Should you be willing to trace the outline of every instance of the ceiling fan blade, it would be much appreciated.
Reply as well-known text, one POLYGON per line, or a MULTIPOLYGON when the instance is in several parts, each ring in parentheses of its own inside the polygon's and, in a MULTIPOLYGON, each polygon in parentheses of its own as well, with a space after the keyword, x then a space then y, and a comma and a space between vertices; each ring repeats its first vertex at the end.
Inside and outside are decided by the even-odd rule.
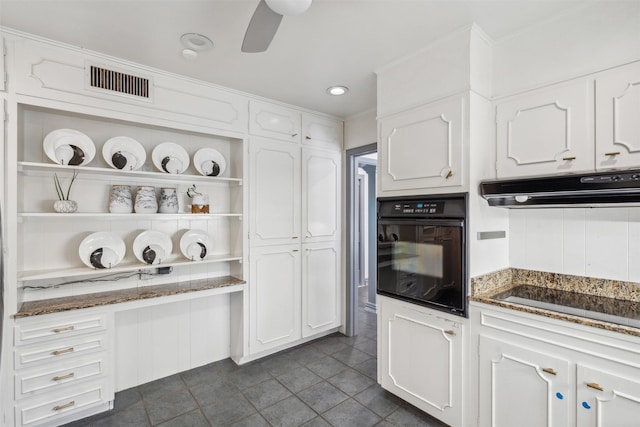
POLYGON ((282 19, 283 15, 278 14, 268 7, 265 0, 261 0, 256 9, 253 15, 246 31, 241 50, 246 53, 254 53, 266 51, 274 37, 282 19))

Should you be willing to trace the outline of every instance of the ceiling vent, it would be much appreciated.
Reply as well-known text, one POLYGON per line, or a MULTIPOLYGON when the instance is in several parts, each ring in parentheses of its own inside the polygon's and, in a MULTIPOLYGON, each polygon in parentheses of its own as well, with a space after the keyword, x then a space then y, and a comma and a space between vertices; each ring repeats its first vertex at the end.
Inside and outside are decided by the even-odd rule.
POLYGON ((150 99, 150 79, 141 77, 116 71, 91 65, 89 75, 90 79, 90 87, 132 96, 146 99, 150 99))

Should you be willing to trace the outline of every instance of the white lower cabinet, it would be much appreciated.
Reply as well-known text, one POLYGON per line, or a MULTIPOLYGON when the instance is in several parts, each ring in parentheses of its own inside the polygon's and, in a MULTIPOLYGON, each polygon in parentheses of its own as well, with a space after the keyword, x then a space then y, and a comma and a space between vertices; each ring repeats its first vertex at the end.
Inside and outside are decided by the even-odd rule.
POLYGON ((283 245, 255 248, 251 249, 250 262, 250 275, 251 279, 250 296, 250 352, 254 353, 277 347, 301 339, 301 289, 300 285, 301 269, 301 260, 300 245, 283 245))
POLYGON ((53 314, 17 320, 15 326, 14 375, 15 421, 18 426, 58 425, 110 409, 115 396, 110 362, 112 358, 108 332, 112 317, 105 313, 90 312, 85 314, 53 314))
POLYGON ((479 344, 480 382, 483 386, 483 392, 479 394, 480 406, 487 410, 482 413, 481 425, 493 426, 546 427, 563 427, 568 425, 569 404, 565 398, 569 393, 569 361, 538 351, 534 348, 524 347, 485 337, 481 335, 479 344))
POLYGON ((378 296, 379 312, 378 316, 379 340, 378 352, 379 356, 379 381, 383 388, 453 427, 463 426, 463 359, 465 329, 461 319, 454 319, 443 313, 412 304, 384 297, 378 296))
POLYGON ((478 389, 470 391, 469 396, 478 396, 479 401, 477 426, 482 427, 630 427, 640 425, 640 338, 522 312, 482 304, 470 303, 472 345, 477 344, 479 351, 476 365, 470 373, 478 378, 478 389))

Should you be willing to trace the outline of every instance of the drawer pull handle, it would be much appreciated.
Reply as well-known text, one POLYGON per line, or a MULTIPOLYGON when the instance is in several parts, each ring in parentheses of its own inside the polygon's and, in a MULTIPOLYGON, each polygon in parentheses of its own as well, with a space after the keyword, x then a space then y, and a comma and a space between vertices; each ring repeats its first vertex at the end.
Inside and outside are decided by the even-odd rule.
POLYGON ((455 336, 456 335, 454 330, 446 330, 443 332, 449 335, 455 336))
POLYGON ((58 411, 71 407, 75 405, 75 401, 71 401, 63 405, 58 405, 53 407, 54 412, 55 411, 58 411))
POLYGON ((622 154, 619 151, 617 152, 609 152, 605 153, 605 156, 616 156, 622 154))
POLYGON ((542 371, 551 375, 557 375, 557 371, 556 371, 552 368, 543 368, 542 371))
POLYGON ((298 134, 299 133, 294 133, 290 136, 292 137, 296 137, 298 134))
POLYGON ((587 387, 589 387, 595 389, 599 391, 604 391, 603 387, 596 383, 586 383, 587 387))
POLYGON ((70 373, 65 375, 60 376, 56 376, 52 378, 52 381, 58 381, 66 379, 73 378, 75 374, 73 372, 70 373))
POLYGON ((59 333, 63 332, 72 331, 74 330, 74 326, 73 325, 62 328, 58 328, 51 330, 55 333, 59 333))
POLYGON ((565 157, 563 158, 562 159, 562 160, 567 161, 572 161, 576 159, 576 157, 565 157))
POLYGON ((74 349, 75 348, 71 347, 63 350, 57 350, 52 352, 51 354, 55 356, 61 355, 66 353, 70 353, 74 351, 74 349))
POLYGON ((453 172, 451 170, 449 171, 448 172, 445 178, 446 179, 448 179, 452 177, 453 176, 453 172))

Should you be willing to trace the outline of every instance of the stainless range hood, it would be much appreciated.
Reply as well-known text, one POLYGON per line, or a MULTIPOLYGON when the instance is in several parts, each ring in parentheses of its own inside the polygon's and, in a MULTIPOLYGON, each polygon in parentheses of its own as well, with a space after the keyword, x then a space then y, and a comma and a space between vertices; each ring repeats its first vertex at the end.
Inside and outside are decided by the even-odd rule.
POLYGON ((510 208, 567 207, 587 206, 592 207, 617 206, 640 206, 640 170, 634 170, 555 176, 551 176, 485 181, 481 183, 481 193, 491 206, 510 208))

